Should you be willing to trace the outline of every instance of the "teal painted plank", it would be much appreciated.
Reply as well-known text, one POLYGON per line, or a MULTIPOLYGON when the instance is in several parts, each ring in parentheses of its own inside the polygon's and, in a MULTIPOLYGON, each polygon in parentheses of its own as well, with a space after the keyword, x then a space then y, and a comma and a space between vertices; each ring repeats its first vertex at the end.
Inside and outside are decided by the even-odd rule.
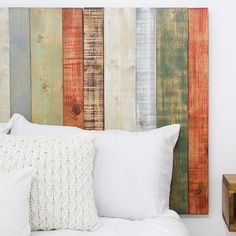
POLYGON ((179 9, 158 9, 157 12, 157 127, 174 123, 181 124, 180 136, 174 152, 174 166, 172 183, 170 204, 172 209, 176 210, 179 213, 188 213, 188 72, 188 55, 188 14, 187 10, 178 8, 179 9))
POLYGON ((31 120, 31 91, 30 68, 30 49, 29 26, 29 9, 23 8, 12 8, 9 10, 9 14, 10 46, 10 83, 11 111, 11 115, 18 113, 23 115, 29 120, 31 120))

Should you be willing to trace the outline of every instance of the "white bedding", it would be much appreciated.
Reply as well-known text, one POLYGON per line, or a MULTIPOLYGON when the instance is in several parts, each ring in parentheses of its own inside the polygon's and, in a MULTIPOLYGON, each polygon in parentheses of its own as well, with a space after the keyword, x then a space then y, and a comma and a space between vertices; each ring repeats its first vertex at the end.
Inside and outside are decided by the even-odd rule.
POLYGON ((102 225, 100 229, 94 232, 83 232, 77 231, 63 230, 47 232, 34 232, 29 236, 189 236, 189 235, 184 225, 181 220, 176 217, 167 217, 163 217, 153 218, 140 221, 132 221, 123 219, 113 218, 100 218, 102 225))

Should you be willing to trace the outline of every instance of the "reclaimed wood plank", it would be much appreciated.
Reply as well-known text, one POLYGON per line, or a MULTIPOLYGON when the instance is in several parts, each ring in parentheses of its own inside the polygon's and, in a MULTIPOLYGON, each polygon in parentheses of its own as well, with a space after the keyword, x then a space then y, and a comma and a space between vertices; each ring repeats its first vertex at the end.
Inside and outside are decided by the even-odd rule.
POLYGON ((146 8, 137 8, 136 11, 136 61, 137 99, 137 130, 147 130, 156 128, 156 9, 146 8))
POLYGON ((66 9, 63 9, 63 58, 64 80, 64 125, 75 126, 82 128, 84 128, 84 88, 83 63, 84 65, 83 54, 83 10, 79 8, 70 8, 66 9))
POLYGON ((189 178, 189 214, 208 214, 208 69, 208 9, 202 9, 189 9, 189 82, 189 97, 188 101, 189 113, 189 178))
POLYGON ((89 129, 102 130, 104 129, 104 10, 100 8, 85 8, 84 11, 84 109, 85 129, 89 129))
POLYGON ((1 100, 0 109, 0 122, 5 122, 9 120, 10 116, 10 76, 9 55, 9 12, 7 8, 1 8, 0 11, 0 36, 1 34, 0 41, 0 102, 1 100))
POLYGON ((30 11, 30 20, 31 42, 31 65, 32 99, 32 121, 37 123, 46 124, 52 124, 63 125, 63 81, 62 58, 62 9, 31 8, 30 11))
POLYGON ((135 9, 129 8, 105 8, 104 25, 105 42, 104 49, 105 78, 104 76, 105 110, 105 129, 111 129, 136 130, 136 78, 135 74, 136 48, 136 13, 135 9))
POLYGON ((10 41, 10 89, 11 111, 11 115, 18 113, 22 115, 27 119, 31 121, 32 116, 31 111, 31 90, 30 67, 30 46, 29 23, 29 9, 25 8, 9 8, 9 19, 10 41))
POLYGON ((157 127, 173 123, 177 123, 181 124, 181 129, 179 138, 174 153, 174 162, 170 204, 171 208, 175 210, 179 213, 188 213, 188 127, 188 77, 187 73, 188 69, 187 55, 188 49, 188 13, 186 9, 174 9, 158 9, 157 12, 157 127))

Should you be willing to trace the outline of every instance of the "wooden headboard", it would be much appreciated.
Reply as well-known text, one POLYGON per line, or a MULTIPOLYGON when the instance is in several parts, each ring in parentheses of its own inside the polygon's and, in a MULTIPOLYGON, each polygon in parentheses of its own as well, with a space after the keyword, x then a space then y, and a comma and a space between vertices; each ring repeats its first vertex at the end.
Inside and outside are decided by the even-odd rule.
POLYGON ((180 137, 174 152, 174 169, 171 194, 171 207, 179 213, 200 214, 208 214, 208 9, 198 9, 175 8, 171 9, 97 8, 40 9, 13 8, 0 10, 0 122, 7 121, 13 113, 20 113, 33 122, 48 124, 70 125, 90 129, 100 130, 104 129, 146 130, 173 123, 181 123, 180 137))

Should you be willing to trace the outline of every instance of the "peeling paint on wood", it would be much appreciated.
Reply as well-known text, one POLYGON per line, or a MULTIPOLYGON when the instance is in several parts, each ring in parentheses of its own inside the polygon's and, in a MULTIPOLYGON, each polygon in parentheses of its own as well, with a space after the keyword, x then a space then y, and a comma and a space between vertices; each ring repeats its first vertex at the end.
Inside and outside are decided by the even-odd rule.
POLYGON ((180 213, 188 213, 188 72, 188 59, 188 14, 187 9, 158 9, 157 12, 157 127, 174 123, 179 123, 181 127, 180 135, 174 153, 174 166, 171 192, 170 207, 180 213))

